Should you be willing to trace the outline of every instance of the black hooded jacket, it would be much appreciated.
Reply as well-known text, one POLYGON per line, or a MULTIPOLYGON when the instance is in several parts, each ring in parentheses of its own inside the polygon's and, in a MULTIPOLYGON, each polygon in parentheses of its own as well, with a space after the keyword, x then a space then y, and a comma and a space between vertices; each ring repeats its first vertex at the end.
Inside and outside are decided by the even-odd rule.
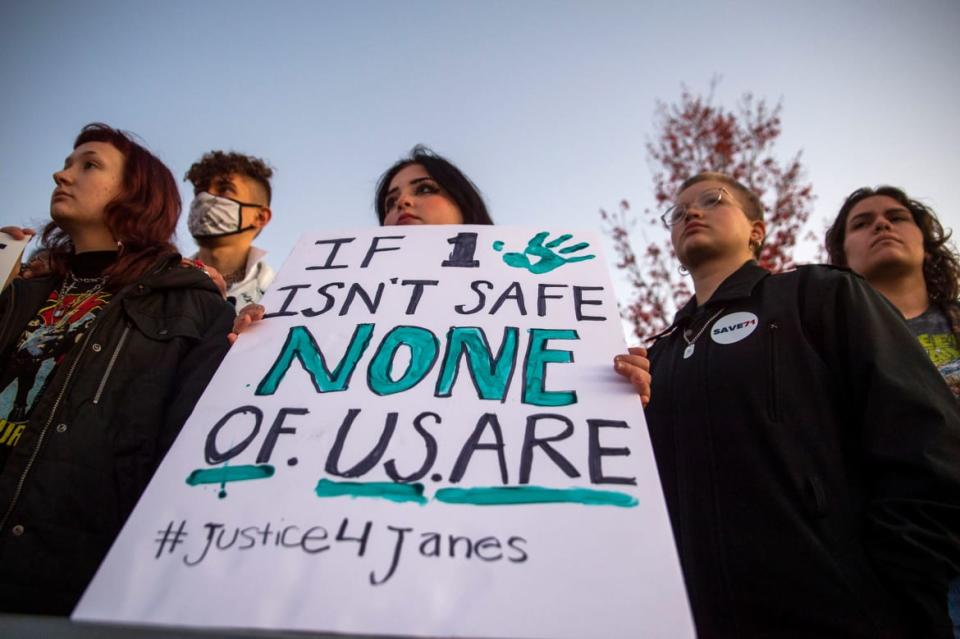
POLYGON ((951 637, 946 608, 946 581, 960 567, 960 413, 954 397, 897 312, 860 277, 843 270, 817 265, 774 276, 750 261, 725 280, 702 309, 693 300, 678 313, 673 326, 649 349, 654 390, 647 418, 698 631, 701 637, 831 637, 896 638, 951 637))
MULTIPOLYGON (((66 614, 70 613, 227 350, 227 337, 235 315, 232 307, 224 301, 208 276, 193 267, 182 267, 178 256, 165 260, 146 275, 114 295, 79 343, 74 345, 60 363, 32 411, 30 423, 0 474, 0 610, 8 612, 66 614)), ((24 327, 59 281, 54 277, 14 281, 0 298, 0 356, 8 357, 24 327)))

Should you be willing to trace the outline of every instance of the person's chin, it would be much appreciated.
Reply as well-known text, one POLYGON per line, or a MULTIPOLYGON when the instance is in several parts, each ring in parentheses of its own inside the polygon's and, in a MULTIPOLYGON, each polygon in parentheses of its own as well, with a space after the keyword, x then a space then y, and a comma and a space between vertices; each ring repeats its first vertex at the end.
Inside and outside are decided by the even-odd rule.
POLYGON ((892 258, 877 260, 872 260, 859 269, 851 269, 865 278, 869 282, 874 282, 888 280, 892 280, 906 276, 916 272, 922 273, 923 263, 913 265, 909 259, 903 258, 897 259, 892 258))
POLYGON ((701 242, 699 237, 695 237, 684 243, 678 255, 686 265, 688 269, 693 268, 715 259, 723 257, 724 250, 705 238, 701 242))
POLYGON ((687 254, 695 254, 711 250, 712 244, 709 237, 705 233, 698 232, 684 236, 681 241, 680 252, 687 254))
POLYGON ((909 256, 902 245, 894 242, 881 242, 871 248, 869 262, 874 265, 883 268, 893 265, 897 265, 909 261, 909 256))
MULTIPOLYGON (((902 270, 908 268, 912 260, 910 255, 894 246, 886 247, 875 247, 880 250, 873 251, 870 259, 864 271, 876 271, 883 272, 893 270, 902 270)), ((918 266, 922 269, 922 260, 918 266)))
POLYGON ((70 220, 70 211, 59 202, 52 202, 50 209, 50 216, 53 221, 59 224, 70 220))

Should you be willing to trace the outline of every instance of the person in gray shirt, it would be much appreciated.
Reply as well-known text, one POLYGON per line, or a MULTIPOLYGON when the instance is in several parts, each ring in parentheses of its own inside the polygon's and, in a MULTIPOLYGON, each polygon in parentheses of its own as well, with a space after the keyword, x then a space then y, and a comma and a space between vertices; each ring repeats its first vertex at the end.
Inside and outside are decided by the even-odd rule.
MULTIPOLYGON (((847 267, 861 275, 899 310, 955 395, 960 398, 960 263, 956 250, 949 241, 950 231, 944 231, 933 210, 907 195, 903 190, 889 185, 875 188, 863 187, 848 195, 826 237, 826 246, 831 264, 847 267)), ((951 582, 949 593, 950 611, 956 639, 960 639, 960 577, 951 582)))

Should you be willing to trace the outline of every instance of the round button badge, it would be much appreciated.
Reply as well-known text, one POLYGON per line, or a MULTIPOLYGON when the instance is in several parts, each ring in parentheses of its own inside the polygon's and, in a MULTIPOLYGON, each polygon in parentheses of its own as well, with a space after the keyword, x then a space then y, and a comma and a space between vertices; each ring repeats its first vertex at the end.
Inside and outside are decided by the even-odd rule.
POLYGON ((715 322, 710 331, 712 340, 718 344, 732 344, 740 341, 744 339, 755 331, 759 323, 758 317, 754 314, 749 312, 737 312, 726 315, 715 322))

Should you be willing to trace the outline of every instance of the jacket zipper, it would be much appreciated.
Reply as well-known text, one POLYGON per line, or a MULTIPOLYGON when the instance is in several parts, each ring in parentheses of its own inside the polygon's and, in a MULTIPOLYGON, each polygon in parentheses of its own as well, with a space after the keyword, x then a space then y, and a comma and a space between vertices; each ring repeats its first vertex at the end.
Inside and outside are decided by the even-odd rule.
POLYGON ((19 479, 13 496, 7 509, 0 522, 0 530, 3 530, 9 518, 13 511, 21 493, 27 476, 38 455, 46 434, 69 385, 70 380, 79 363, 86 351, 87 346, 95 331, 91 330, 84 339, 80 353, 71 365, 64 382, 51 409, 50 414, 40 433, 37 443, 19 479))
POLYGON ((130 324, 128 322, 109 361, 107 368, 97 390, 92 402, 95 405, 99 403, 103 391, 113 368, 130 330, 130 324))

